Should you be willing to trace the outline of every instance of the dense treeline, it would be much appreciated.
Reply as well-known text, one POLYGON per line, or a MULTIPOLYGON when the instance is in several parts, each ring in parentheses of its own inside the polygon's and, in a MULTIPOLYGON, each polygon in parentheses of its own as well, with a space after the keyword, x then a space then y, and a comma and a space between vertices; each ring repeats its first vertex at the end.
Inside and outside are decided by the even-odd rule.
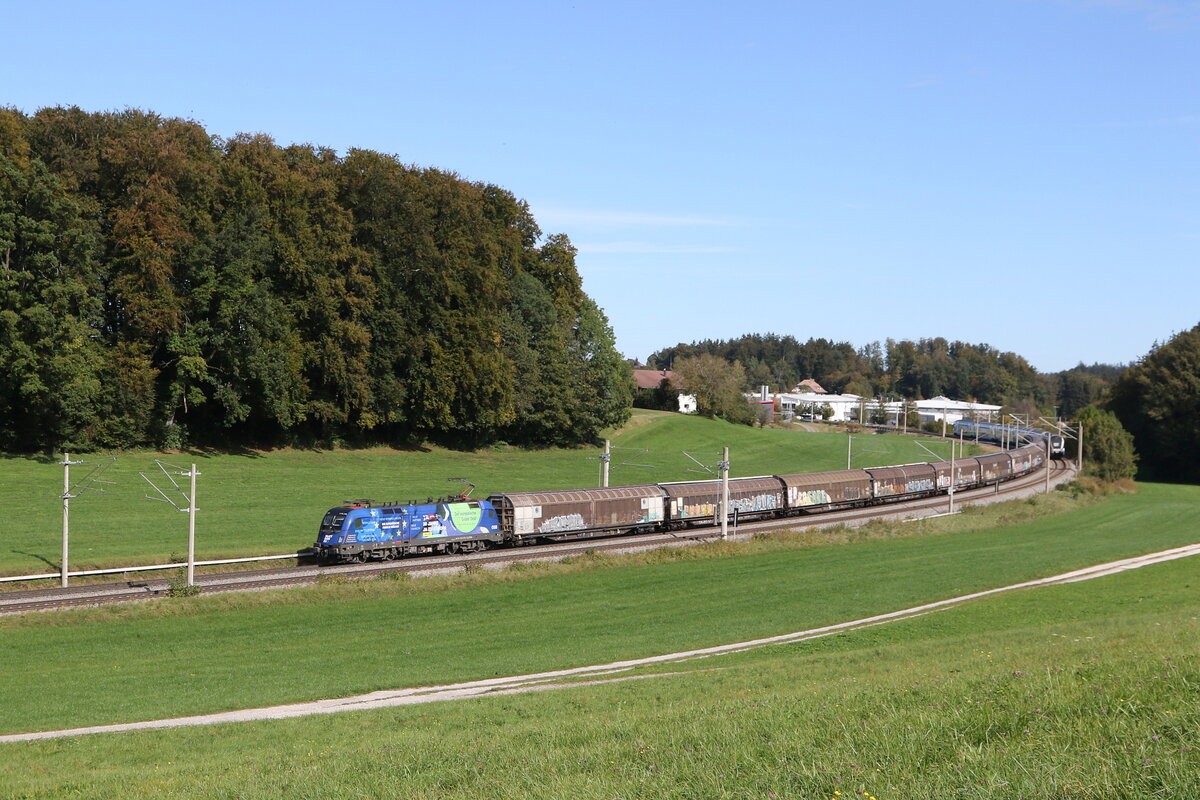
POLYGON ((649 356, 648 365, 662 370, 682 360, 707 353, 741 365, 744 373, 744 391, 755 391, 762 385, 787 389, 810 377, 832 393, 850 393, 868 397, 921 399, 943 396, 1005 406, 1021 413, 1052 413, 1056 406, 1061 418, 1070 418, 1080 410, 1099 401, 1124 370, 1123 366, 1096 364, 1050 374, 1038 373, 1023 357, 982 344, 948 342, 945 338, 875 342, 856 349, 852 344, 813 337, 803 343, 792 336, 769 334, 748 334, 733 340, 708 340, 666 348, 649 356))
POLYGON ((1200 393, 1200 325, 1172 337, 1168 342, 1156 344, 1146 356, 1123 373, 1112 388, 1107 406, 1131 434, 1141 459, 1143 476, 1164 481, 1200 482, 1200 393))
POLYGON ((1039 407, 1053 403, 1054 389, 1022 357, 984 345, 948 341, 942 338, 922 339, 917 342, 888 340, 885 345, 875 342, 857 349, 848 343, 815 338, 802 343, 791 336, 749 334, 731 341, 706 341, 664 349, 650 356, 650 365, 664 369, 676 359, 706 353, 743 364, 748 390, 763 384, 789 388, 805 378, 813 378, 830 392, 875 396, 927 398, 943 395, 958 398, 974 398, 980 402, 1013 405, 1031 403, 1039 407))
POLYGON ((565 235, 543 237, 526 204, 497 186, 467 182, 448 172, 414 167, 373 151, 353 150, 345 156, 312 146, 280 146, 264 135, 213 138, 197 123, 141 112, 87 113, 75 108, 49 108, 32 115, 0 108, 0 449, 19 450, 197 444, 260 445, 297 443, 434 441, 470 446, 500 439, 534 445, 584 442, 628 415, 632 383, 604 314, 583 292, 571 243, 565 235))

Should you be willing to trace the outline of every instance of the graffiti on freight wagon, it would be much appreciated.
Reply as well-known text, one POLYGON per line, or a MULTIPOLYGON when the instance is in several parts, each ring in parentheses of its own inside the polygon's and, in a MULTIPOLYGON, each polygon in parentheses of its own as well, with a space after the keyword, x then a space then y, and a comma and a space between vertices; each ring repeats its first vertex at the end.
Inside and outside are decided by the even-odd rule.
POLYGON ((546 520, 538 527, 538 531, 544 533, 554 533, 559 532, 581 530, 586 527, 584 520, 581 514, 573 514, 556 516, 546 520))
MULTIPOLYGON (((780 496, 776 493, 766 493, 750 497, 730 498, 730 513, 749 513, 772 510, 780 507, 780 496)), ((681 504, 680 517, 692 519, 717 516, 719 506, 718 502, 707 501, 689 504, 685 502, 681 504)))
POLYGON ((825 490, 816 490, 800 491, 792 490, 792 505, 799 506, 824 505, 832 502, 830 494, 825 490))

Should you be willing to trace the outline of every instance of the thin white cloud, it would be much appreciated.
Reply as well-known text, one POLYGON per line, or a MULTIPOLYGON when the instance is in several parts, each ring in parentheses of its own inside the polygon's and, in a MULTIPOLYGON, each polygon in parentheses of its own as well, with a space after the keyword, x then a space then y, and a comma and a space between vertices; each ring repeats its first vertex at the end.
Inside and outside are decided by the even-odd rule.
POLYGON ((1185 114, 1172 117, 1167 117, 1148 119, 1118 121, 1099 123, 1097 127, 1112 128, 1150 128, 1173 127, 1195 127, 1200 126, 1200 114, 1185 114))
POLYGON ((668 215, 637 212, 535 207, 536 216, 544 228, 547 220, 553 224, 595 224, 694 227, 723 227, 736 225, 732 220, 718 218, 668 215))
POLYGON ((1111 9, 1117 11, 1140 16, 1150 30, 1184 30, 1200 27, 1200 3, 1195 0, 1119 0, 1066 0, 1068 4, 1078 7, 1111 9))
POLYGON ((725 246, 682 245, 674 245, 633 241, 618 241, 575 244, 580 252, 596 254, 720 254, 736 252, 734 248, 725 246))

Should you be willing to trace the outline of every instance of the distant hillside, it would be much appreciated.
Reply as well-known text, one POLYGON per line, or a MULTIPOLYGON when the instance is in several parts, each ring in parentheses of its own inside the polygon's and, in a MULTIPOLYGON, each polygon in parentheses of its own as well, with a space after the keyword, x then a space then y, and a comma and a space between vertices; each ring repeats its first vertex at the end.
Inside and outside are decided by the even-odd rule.
POLYGON ((1053 374, 1039 374, 1023 357, 982 344, 972 344, 940 338, 875 342, 856 349, 851 343, 812 337, 804 343, 790 335, 748 334, 733 340, 707 340, 665 348, 650 356, 647 366, 667 370, 677 359, 706 353, 743 364, 746 374, 746 390, 755 390, 761 385, 789 388, 812 377, 830 392, 915 399, 943 395, 1012 407, 1021 410, 1040 409, 1048 413, 1057 405, 1061 416, 1068 416, 1097 399, 1125 368, 1098 364, 1053 374))

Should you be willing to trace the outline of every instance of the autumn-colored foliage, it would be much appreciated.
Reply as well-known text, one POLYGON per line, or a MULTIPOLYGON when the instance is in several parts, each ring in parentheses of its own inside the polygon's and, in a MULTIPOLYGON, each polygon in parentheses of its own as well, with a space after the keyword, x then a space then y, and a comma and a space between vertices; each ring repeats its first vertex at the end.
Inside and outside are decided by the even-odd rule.
POLYGON ((623 421, 631 401, 630 378, 603 313, 583 294, 570 240, 561 233, 544 238, 525 203, 497 186, 468 182, 451 173, 405 165, 392 156, 355 149, 344 157, 315 146, 280 146, 264 134, 214 138, 197 123, 138 111, 88 113, 76 108, 49 108, 32 115, 0 108, 0 449, 20 451, 103 447, 436 441, 467 446, 496 441, 567 444, 594 439, 601 428, 623 421))

